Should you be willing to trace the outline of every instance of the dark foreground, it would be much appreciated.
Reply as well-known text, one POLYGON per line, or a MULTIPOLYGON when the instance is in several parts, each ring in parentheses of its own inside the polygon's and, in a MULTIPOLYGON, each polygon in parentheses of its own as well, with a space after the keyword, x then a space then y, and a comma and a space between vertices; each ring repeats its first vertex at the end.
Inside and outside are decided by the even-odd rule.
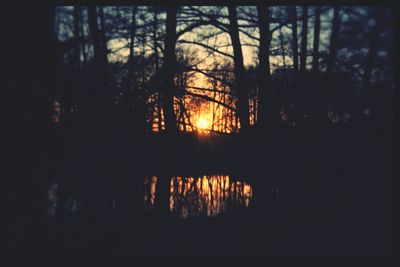
POLYGON ((49 214, 46 228, 47 238, 42 242, 22 238, 8 247, 11 261, 38 260, 96 260, 128 261, 199 260, 291 261, 295 260, 318 261, 391 261, 394 255, 393 154, 393 136, 390 131, 377 132, 335 128, 323 133, 319 132, 297 133, 289 131, 276 132, 265 138, 252 137, 241 140, 223 138, 225 145, 213 144, 212 139, 187 137, 184 145, 153 137, 146 143, 121 145, 111 157, 102 157, 101 151, 90 157, 78 148, 71 147, 64 172, 56 173, 49 195, 49 214), (183 181, 195 181, 207 175, 212 181, 221 182, 216 177, 229 177, 230 184, 251 185, 251 196, 230 191, 219 198, 224 208, 215 208, 210 216, 204 207, 219 200, 210 193, 199 202, 199 188, 193 187, 192 194, 181 195, 181 203, 189 212, 170 211, 170 197, 174 189, 171 185, 178 177, 183 181), (151 193, 151 177, 157 177, 154 194, 151 193))

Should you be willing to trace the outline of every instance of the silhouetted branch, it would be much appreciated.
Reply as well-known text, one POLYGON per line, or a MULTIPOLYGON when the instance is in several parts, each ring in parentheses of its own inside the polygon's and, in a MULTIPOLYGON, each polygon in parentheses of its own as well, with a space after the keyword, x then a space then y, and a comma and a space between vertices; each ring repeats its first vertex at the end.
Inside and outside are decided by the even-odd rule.
POLYGON ((237 95, 235 93, 231 92, 224 91, 211 89, 200 87, 190 86, 186 86, 186 88, 191 89, 203 91, 213 92, 218 93, 230 95, 237 97, 237 95))
POLYGON ((233 58, 233 56, 224 52, 217 50, 219 49, 214 48, 202 43, 193 41, 181 40, 176 41, 179 43, 191 44, 198 45, 215 52, 228 57, 233 58))
POLYGON ((197 97, 207 100, 211 102, 213 102, 225 107, 226 108, 236 112, 236 109, 233 107, 232 107, 225 103, 219 101, 213 98, 206 95, 197 94, 186 90, 185 93, 186 94, 197 97))

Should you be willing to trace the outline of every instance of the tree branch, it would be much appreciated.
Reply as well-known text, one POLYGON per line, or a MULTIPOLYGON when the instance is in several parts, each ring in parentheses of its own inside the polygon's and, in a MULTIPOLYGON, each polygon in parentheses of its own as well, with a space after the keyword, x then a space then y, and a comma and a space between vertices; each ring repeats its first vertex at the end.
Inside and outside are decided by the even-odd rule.
POLYGON ((216 100, 213 98, 206 95, 197 94, 186 90, 185 93, 192 96, 202 98, 211 102, 213 102, 225 107, 226 108, 231 110, 235 112, 236 112, 236 109, 223 102, 216 100))
POLYGON ((218 49, 208 46, 208 45, 193 41, 181 40, 177 41, 180 43, 191 44, 198 45, 210 50, 211 50, 215 52, 228 57, 233 58, 233 55, 228 54, 224 52, 218 50, 218 49))
POLYGON ((229 92, 218 90, 211 89, 199 87, 190 86, 186 86, 186 88, 197 90, 204 91, 219 93, 224 94, 231 95, 235 97, 237 97, 237 95, 231 92, 229 92))

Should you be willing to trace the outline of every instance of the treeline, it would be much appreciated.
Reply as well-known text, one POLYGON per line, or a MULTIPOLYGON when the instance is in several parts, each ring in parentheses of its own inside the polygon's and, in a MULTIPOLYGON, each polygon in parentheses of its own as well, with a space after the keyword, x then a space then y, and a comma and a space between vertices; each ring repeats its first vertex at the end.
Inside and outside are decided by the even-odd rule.
POLYGON ((206 6, 167 6, 96 6, 57 7, 55 15, 55 36, 63 43, 65 48, 59 64, 56 100, 62 105, 56 109, 55 120, 63 122, 75 116, 102 123, 113 114, 131 124, 134 129, 141 132, 163 131, 172 132, 196 130, 196 118, 205 113, 210 123, 209 130, 229 133, 248 130, 252 127, 263 128, 278 126, 325 125, 356 120, 374 119, 387 122, 392 120, 393 68, 393 11, 389 8, 377 6, 372 7, 322 6, 263 6, 206 6))

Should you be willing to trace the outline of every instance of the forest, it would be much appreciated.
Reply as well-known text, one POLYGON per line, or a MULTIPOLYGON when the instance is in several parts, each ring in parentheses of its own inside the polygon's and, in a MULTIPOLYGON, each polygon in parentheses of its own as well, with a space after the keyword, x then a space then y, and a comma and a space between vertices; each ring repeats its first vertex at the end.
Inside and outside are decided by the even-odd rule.
POLYGON ((395 9, 388 5, 273 5, 266 1, 256 6, 242 5, 133 5, 52 5, 29 3, 12 4, 5 13, 6 117, 6 194, 7 256, 13 260, 26 259, 131 259, 195 259, 197 251, 205 247, 211 251, 205 259, 226 259, 227 253, 242 259, 389 259, 392 254, 393 150, 394 138, 395 50, 394 39, 395 9))
POLYGON ((246 6, 232 7, 216 6, 184 7, 120 6, 76 7, 57 7, 54 19, 54 37, 59 41, 60 51, 55 87, 53 121, 60 124, 81 116, 87 116, 92 120, 101 116, 100 112, 116 114, 120 117, 127 116, 134 131, 150 133, 159 132, 185 132, 202 131, 224 133, 246 132, 254 128, 285 127, 308 125, 340 124, 356 120, 391 120, 393 85, 393 15, 390 9, 382 7, 272 6, 246 6))

